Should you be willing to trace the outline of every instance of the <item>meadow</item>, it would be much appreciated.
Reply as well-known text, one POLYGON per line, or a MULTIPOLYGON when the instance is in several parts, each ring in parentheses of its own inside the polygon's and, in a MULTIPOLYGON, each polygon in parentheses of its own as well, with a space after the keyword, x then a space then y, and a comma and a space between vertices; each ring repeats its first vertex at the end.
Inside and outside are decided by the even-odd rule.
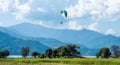
POLYGON ((34 58, 24 58, 26 59, 22 58, 16 58, 18 59, 12 58, 8 58, 6 59, 0 59, 0 65, 120 65, 120 59, 98 59, 92 58, 94 59, 89 58, 91 59, 87 58, 81 58, 83 59, 79 58, 63 59, 64 58, 58 59, 52 59, 44 58, 46 59, 34 58))

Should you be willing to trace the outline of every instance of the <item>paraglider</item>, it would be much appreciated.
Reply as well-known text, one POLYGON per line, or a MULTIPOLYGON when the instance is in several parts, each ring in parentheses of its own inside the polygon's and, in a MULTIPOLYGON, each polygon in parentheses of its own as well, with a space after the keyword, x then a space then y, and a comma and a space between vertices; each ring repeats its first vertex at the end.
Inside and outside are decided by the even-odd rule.
POLYGON ((66 10, 62 10, 61 13, 63 16, 63 17, 67 18, 67 14, 68 15, 66 10))
MULTIPOLYGON (((68 15, 66 10, 61 10, 60 12, 65 19, 67 19, 67 17, 68 15)), ((63 24, 63 21, 61 21, 60 24, 63 24)))

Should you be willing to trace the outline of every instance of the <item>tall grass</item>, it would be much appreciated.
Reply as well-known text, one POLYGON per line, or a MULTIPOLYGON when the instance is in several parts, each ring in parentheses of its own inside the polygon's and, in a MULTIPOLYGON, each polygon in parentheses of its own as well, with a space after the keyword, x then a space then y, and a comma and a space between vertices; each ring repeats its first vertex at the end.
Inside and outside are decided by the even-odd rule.
POLYGON ((79 58, 75 59, 77 58, 71 59, 41 59, 37 58, 37 59, 32 58, 28 58, 24 59, 20 58, 21 59, 0 59, 0 65, 120 65, 120 59, 77 59, 79 58))

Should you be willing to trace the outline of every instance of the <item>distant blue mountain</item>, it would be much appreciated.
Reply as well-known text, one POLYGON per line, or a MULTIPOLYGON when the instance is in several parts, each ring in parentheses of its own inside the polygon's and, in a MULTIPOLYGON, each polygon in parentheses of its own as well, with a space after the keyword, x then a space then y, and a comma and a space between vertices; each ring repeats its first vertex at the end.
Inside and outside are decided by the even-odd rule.
POLYGON ((48 28, 38 25, 36 25, 28 23, 24 23, 20 24, 13 26, 7 28, 10 29, 18 31, 18 32, 27 36, 34 37, 39 37, 52 38, 57 39, 64 42, 70 43, 85 44, 89 44, 85 42, 88 41, 89 41, 97 37, 103 36, 102 35, 102 34, 95 32, 85 29, 78 31, 74 30, 62 29, 54 29, 48 28))
MULTIPOLYGON (((36 51, 43 52, 41 53, 45 52, 45 49, 49 48, 53 48, 51 49, 56 48, 60 46, 63 46, 68 44, 72 44, 73 43, 68 43, 62 42, 58 40, 51 38, 37 38, 29 37, 21 35, 20 34, 20 33, 15 30, 10 29, 2 27, 0 27, 0 35, 1 39, 0 40, 1 40, 0 45, 1 43, 0 50, 6 49, 10 50, 11 54, 20 54, 21 47, 26 46, 32 47, 31 48, 31 52, 36 51), (40 49, 43 48, 43 50, 40 49)), ((85 46, 81 44, 76 44, 79 46, 80 46, 79 52, 80 51, 82 55, 91 55, 91 53, 88 53, 90 49, 89 49, 85 46)))
MULTIPOLYGON (((0 50, 5 50, 5 49, 9 50, 11 54, 16 54, 14 55, 19 54, 20 54, 21 48, 25 46, 30 47, 31 48, 31 52, 36 51, 41 52, 39 53, 44 53, 47 48, 53 48, 51 49, 56 48, 57 48, 57 47, 66 45, 69 43, 66 43, 59 41, 55 39, 49 38, 36 38, 26 37, 26 36, 22 38, 19 37, 15 35, 10 34, 15 32, 10 31, 5 28, 1 28, 3 29, 0 31, 0 50)), ((86 52, 88 52, 89 52, 89 49, 88 48, 84 46, 79 44, 78 46, 80 46, 80 50, 79 50, 82 54, 86 54, 86 52), (84 51, 86 50, 86 51, 85 53, 84 51)), ((86 55, 90 54, 91 53, 87 53, 88 54, 86 55)), ((20 34, 19 36, 21 36, 20 34)))
POLYGON ((97 47, 99 48, 104 47, 111 47, 111 45, 119 45, 120 47, 120 38, 112 35, 105 35, 94 39, 89 42, 95 45, 93 46, 94 45, 89 45, 90 48, 97 47))
MULTIPOLYGON (((7 34, 11 35, 15 37, 21 37, 18 33, 11 31, 13 30, 8 30, 8 29, 4 27, 0 27, 0 31, 7 34)), ((14 29, 14 31, 15 31, 15 30, 14 29)))
MULTIPOLYGON (((22 29, 24 29, 28 27, 27 32, 27 33, 30 32, 31 30, 35 33, 36 31, 33 30, 38 30, 39 33, 43 32, 42 33, 42 37, 41 35, 35 36, 34 35, 37 35, 35 34, 32 36, 31 34, 31 38, 29 35, 25 34, 24 35, 25 29, 23 33, 19 32, 20 29, 14 29, 10 27, 8 28, 0 27, 0 32, 1 30, 0 35, 1 39, 0 44, 1 42, 0 50, 2 49, 6 49, 11 50, 9 51, 13 54, 20 54, 21 47, 26 46, 32 47, 31 48, 31 52, 36 51, 43 52, 41 53, 45 52, 45 49, 50 48, 57 48, 57 47, 69 44, 75 44, 79 46, 80 46, 79 52, 80 51, 82 55, 95 55, 97 51, 98 53, 99 48, 104 47, 110 47, 112 45, 120 45, 119 42, 120 42, 120 38, 118 37, 117 37, 110 35, 104 35, 97 32, 92 31, 85 29, 79 31, 63 29, 64 30, 60 29, 61 30, 57 29, 52 29, 44 27, 37 25, 35 25, 27 23, 23 23, 21 28, 21 24, 19 24, 21 29, 23 27, 26 27, 22 29), (51 31, 51 33, 47 32, 46 34, 46 31, 51 31), (34 27, 30 28, 31 26, 32 26, 34 27), (39 32, 39 28, 40 30, 41 32, 39 32), (29 32, 29 28, 31 29, 30 30, 29 32), (54 36, 54 37, 52 36, 53 34, 54 36), (53 33, 54 31, 54 35, 53 33), (41 30, 42 28, 42 31, 41 30), (59 41, 60 40, 62 41, 59 41)), ((17 26, 19 25, 15 25, 17 26)), ((16 28, 18 27, 14 27, 16 28)))
POLYGON ((48 28, 38 25, 27 23, 24 23, 20 24, 13 26, 7 28, 10 29, 16 30, 22 34, 26 35, 27 36, 34 37, 38 37, 51 38, 59 40, 66 43, 80 44, 88 47, 89 48, 94 49, 98 49, 104 47, 110 47, 112 45, 120 45, 120 38, 115 36, 109 35, 105 35, 94 31, 86 30, 88 29, 77 30, 61 29, 54 29, 48 28))
MULTIPOLYGON (((65 43, 55 39, 49 38, 34 38, 28 37, 30 38, 25 38, 25 39, 37 41, 53 49, 57 48, 61 46, 69 45, 71 43, 65 43)), ((90 49, 85 46, 81 44, 75 44, 81 48, 79 49, 78 49, 81 53, 83 55, 95 55, 96 53, 96 52, 95 49, 90 49), (89 51, 95 51, 95 52, 90 53, 92 52, 89 51)))
POLYGON ((58 40, 50 38, 28 38, 26 39, 37 41, 49 47, 54 48, 58 48, 56 47, 67 45, 67 43, 62 42, 58 40))
POLYGON ((30 47, 31 48, 31 52, 36 51, 43 53, 44 53, 47 48, 51 48, 39 42, 32 40, 25 40, 17 38, 11 35, 0 31, 0 50, 5 50, 5 49, 9 50, 11 54, 20 54, 21 48, 25 46, 30 47))

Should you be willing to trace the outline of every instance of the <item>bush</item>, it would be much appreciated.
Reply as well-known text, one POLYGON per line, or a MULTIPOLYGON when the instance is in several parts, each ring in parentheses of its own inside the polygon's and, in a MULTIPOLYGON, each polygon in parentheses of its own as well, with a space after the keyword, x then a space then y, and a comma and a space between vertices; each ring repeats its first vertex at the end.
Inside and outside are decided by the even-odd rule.
POLYGON ((9 51, 7 50, 2 50, 4 51, 0 51, 0 58, 7 58, 5 57, 9 56, 9 51))

